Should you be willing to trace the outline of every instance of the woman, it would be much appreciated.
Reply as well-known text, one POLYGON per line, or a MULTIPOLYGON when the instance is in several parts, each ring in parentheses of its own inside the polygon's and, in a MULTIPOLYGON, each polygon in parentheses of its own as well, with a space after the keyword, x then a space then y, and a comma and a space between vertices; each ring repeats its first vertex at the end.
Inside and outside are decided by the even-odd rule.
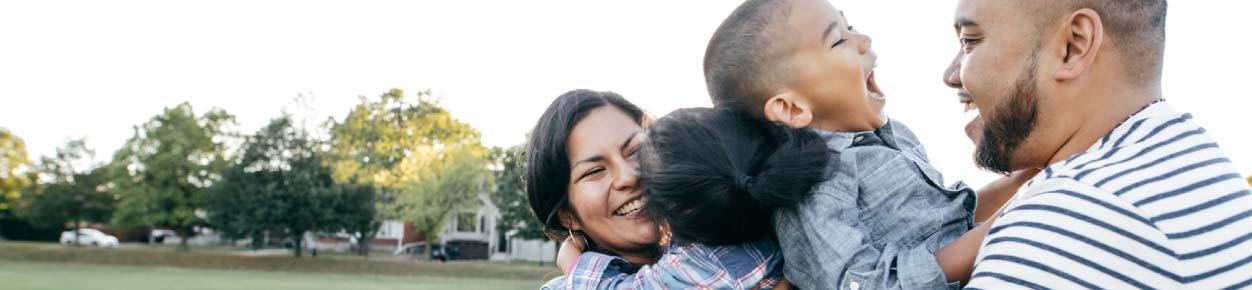
POLYGON ((657 288, 676 284, 721 289, 771 288, 776 287, 781 276, 780 254, 772 244, 757 243, 733 246, 707 247, 697 243, 666 246, 662 242, 666 236, 658 222, 647 211, 642 189, 638 182, 639 152, 642 146, 647 118, 642 110, 615 93, 575 90, 562 95, 549 106, 534 129, 528 148, 527 190, 532 210, 544 225, 546 233, 555 241, 564 241, 558 263, 568 275, 548 282, 542 289, 608 289, 657 288), (663 263, 658 263, 665 251, 682 255, 667 255, 663 263), (567 252, 575 252, 574 257, 564 257, 567 252))

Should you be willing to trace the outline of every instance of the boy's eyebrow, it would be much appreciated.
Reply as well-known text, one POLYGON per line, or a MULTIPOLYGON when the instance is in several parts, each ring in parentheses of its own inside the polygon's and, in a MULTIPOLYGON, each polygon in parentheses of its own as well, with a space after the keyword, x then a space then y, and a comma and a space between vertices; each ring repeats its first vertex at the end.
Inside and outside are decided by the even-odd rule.
POLYGON ((830 36, 831 33, 838 23, 837 19, 836 21, 830 23, 827 28, 825 28, 823 33, 821 37, 824 44, 827 40, 830 36))

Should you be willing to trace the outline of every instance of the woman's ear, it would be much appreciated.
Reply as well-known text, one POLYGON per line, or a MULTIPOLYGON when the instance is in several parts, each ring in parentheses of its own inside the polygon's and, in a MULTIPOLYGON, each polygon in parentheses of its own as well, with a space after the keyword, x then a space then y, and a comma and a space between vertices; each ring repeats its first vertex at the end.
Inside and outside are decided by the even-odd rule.
POLYGON ((813 114, 809 104, 797 95, 788 91, 776 95, 767 100, 764 105, 763 111, 766 118, 771 121, 783 123, 795 128, 804 128, 809 126, 813 120, 813 114))
POLYGON ((582 229, 581 225, 578 220, 570 211, 564 210, 559 210, 558 214, 562 224, 568 229, 575 231, 581 231, 582 229))

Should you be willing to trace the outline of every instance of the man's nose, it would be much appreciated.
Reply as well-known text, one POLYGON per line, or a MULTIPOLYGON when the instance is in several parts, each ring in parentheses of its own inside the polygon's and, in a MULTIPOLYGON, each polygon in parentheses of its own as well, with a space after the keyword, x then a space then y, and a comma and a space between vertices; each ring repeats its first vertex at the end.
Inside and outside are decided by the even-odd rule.
POLYGON ((943 77, 944 83, 948 86, 952 88, 960 89, 962 86, 962 80, 960 79, 961 61, 963 56, 963 52, 959 52, 954 58, 948 67, 945 71, 943 77))

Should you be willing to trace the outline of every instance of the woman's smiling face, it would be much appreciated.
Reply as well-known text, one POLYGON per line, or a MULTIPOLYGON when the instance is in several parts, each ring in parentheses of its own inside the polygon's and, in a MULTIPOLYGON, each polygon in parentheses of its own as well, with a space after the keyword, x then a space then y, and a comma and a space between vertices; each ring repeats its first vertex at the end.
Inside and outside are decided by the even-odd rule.
POLYGON ((575 212, 573 229, 585 232, 601 251, 608 251, 621 256, 629 261, 646 259, 649 257, 631 257, 637 255, 647 255, 654 252, 661 237, 657 224, 643 209, 644 202, 641 188, 638 183, 639 152, 645 136, 641 125, 621 110, 612 106, 604 106, 592 110, 574 126, 569 135, 567 150, 571 169, 568 189, 569 201, 575 212))

